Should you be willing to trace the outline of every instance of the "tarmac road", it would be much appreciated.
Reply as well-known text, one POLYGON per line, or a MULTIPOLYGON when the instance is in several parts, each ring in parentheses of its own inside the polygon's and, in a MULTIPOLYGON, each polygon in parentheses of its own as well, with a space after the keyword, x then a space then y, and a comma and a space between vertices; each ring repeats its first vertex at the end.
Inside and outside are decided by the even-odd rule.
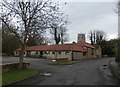
MULTIPOLYGON (((79 62, 72 65, 49 65, 49 62, 52 60, 39 59, 35 59, 29 58, 24 60, 31 63, 30 67, 39 71, 39 74, 35 77, 19 82, 13 85, 118 85, 118 80, 112 78, 110 70, 107 68, 103 68, 103 65, 108 65, 109 60, 114 61, 114 58, 105 58, 99 59, 85 60, 79 61, 79 62), (44 76, 42 74, 44 73, 49 73, 52 75, 48 76, 44 76)), ((6 59, 8 58, 4 58, 3 61, 3 63, 11 62, 12 60, 12 58, 8 60, 6 59)), ((13 57, 13 62, 18 61, 18 59, 14 58, 13 57)))

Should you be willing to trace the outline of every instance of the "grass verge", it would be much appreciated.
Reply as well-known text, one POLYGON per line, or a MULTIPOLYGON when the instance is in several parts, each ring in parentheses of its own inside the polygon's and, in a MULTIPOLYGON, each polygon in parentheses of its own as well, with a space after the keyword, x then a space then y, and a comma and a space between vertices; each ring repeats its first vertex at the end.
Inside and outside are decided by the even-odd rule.
POLYGON ((20 81, 35 75, 37 74, 37 71, 35 70, 28 69, 25 69, 21 70, 14 70, 2 73, 2 85, 8 85, 18 81, 20 81))

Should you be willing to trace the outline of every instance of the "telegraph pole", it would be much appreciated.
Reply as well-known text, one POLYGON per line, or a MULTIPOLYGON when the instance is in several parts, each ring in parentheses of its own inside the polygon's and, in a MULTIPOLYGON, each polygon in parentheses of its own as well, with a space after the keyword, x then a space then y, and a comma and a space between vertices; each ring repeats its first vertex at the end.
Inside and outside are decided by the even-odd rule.
POLYGON ((120 0, 118 3, 118 39, 120 39, 120 0))
POLYGON ((118 36, 117 49, 116 62, 119 62, 120 64, 120 0, 118 3, 118 36))

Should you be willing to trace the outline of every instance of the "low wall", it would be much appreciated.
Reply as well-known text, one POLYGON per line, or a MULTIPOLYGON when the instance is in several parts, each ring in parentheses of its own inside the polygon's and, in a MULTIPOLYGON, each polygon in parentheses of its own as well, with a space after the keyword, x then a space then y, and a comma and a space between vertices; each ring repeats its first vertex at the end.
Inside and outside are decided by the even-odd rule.
MULTIPOLYGON (((2 72, 4 72, 9 71, 13 69, 18 69, 19 65, 19 63, 8 63, 0 65, 1 68, 2 66, 1 70, 2 68, 2 72)), ((23 65, 23 69, 28 69, 30 64, 31 63, 24 62, 23 65)))

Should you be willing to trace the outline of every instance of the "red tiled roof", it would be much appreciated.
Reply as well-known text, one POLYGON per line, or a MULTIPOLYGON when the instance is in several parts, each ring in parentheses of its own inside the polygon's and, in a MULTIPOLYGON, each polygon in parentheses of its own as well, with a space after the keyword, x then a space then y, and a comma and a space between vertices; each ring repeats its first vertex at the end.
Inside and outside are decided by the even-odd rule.
MULTIPOLYGON (((67 51, 72 51, 70 50, 76 51, 85 52, 84 48, 82 47, 87 47, 91 48, 96 49, 95 47, 90 44, 85 42, 86 41, 79 41, 78 43, 72 44, 62 44, 52 45, 48 45, 34 46, 30 46, 25 48, 26 51, 52 51, 56 50, 60 51, 58 50, 67 51)), ((17 49, 15 50, 21 50, 19 49, 21 48, 17 49)))
MULTIPOLYGON (((81 46, 73 44, 59 44, 57 45, 49 45, 35 46, 30 46, 25 48, 26 51, 32 51, 30 50, 37 51, 35 50, 48 51, 56 50, 69 51, 71 50, 76 51, 85 52, 85 51, 81 46)), ((21 50, 19 49, 21 48, 17 49, 17 50, 21 50)))
POLYGON ((82 46, 91 48, 96 49, 94 46, 84 41, 79 41, 77 44, 82 46))
POLYGON ((73 50, 78 51, 85 52, 85 51, 81 46, 77 45, 73 45, 72 49, 73 47, 73 50))

